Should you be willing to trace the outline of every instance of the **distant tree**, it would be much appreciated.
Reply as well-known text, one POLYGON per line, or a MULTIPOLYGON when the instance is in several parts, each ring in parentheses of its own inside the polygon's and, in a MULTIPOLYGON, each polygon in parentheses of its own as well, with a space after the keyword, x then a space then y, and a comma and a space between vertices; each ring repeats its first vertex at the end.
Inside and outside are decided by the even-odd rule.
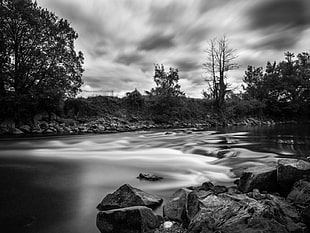
POLYGON ((126 95, 125 100, 127 104, 128 106, 129 104, 130 109, 135 110, 142 110, 144 103, 144 99, 141 93, 136 89, 135 90, 131 92, 127 92, 126 95))
MULTIPOLYGON (((225 100, 226 95, 229 91, 228 89, 227 76, 227 72, 239 68, 238 64, 234 62, 237 57, 235 53, 235 50, 230 48, 226 37, 222 37, 224 38, 210 40, 209 46, 206 50, 207 56, 206 61, 203 65, 204 69, 206 69, 208 75, 205 79, 208 83, 210 92, 209 97, 214 100, 216 106, 220 109, 223 107, 225 100)), ((206 93, 203 94, 206 95, 206 93)))
POLYGON ((183 93, 180 89, 180 85, 178 84, 179 78, 178 69, 173 68, 169 68, 169 71, 166 71, 164 65, 160 65, 156 64, 154 72, 155 72, 153 79, 154 77, 154 81, 156 84, 156 88, 152 88, 150 92, 148 92, 149 94, 154 96, 171 97, 176 97, 185 96, 184 91, 183 93))
POLYGON ((0 90, 2 102, 8 101, 12 97, 16 105, 14 108, 17 115, 27 104, 31 104, 33 108, 37 108, 40 104, 43 108, 46 101, 52 101, 75 96, 78 92, 82 84, 83 62, 83 54, 80 52, 76 53, 74 46, 74 41, 79 37, 70 25, 68 21, 58 17, 53 13, 38 6, 37 3, 30 0, 0 0, 0 90))
POLYGON ((243 88, 246 92, 246 99, 255 99, 262 100, 266 98, 266 91, 264 88, 264 77, 263 70, 262 66, 257 68, 252 66, 248 66, 247 71, 246 69, 245 74, 243 80, 244 83, 243 88))

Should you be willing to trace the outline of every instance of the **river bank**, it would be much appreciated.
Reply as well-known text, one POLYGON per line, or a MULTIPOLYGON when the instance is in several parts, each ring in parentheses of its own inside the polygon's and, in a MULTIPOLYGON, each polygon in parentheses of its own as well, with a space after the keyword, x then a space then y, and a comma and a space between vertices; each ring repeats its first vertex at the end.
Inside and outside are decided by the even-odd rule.
POLYGON ((212 127, 225 126, 223 127, 242 126, 254 126, 265 125, 270 126, 279 123, 292 123, 297 124, 297 121, 280 122, 276 122, 273 120, 259 119, 251 117, 242 119, 231 119, 224 122, 215 119, 183 121, 177 121, 166 123, 156 123, 151 120, 146 120, 138 117, 132 116, 130 118, 122 117, 109 116, 91 119, 81 119, 77 120, 69 118, 60 117, 55 114, 38 114, 34 116, 33 120, 26 122, 17 124, 11 119, 3 120, 0 124, 0 134, 2 137, 11 136, 29 136, 52 135, 96 134, 100 134, 122 132, 126 132, 146 130, 157 129, 180 129, 185 128, 190 129, 193 131, 200 131, 209 129, 212 127))

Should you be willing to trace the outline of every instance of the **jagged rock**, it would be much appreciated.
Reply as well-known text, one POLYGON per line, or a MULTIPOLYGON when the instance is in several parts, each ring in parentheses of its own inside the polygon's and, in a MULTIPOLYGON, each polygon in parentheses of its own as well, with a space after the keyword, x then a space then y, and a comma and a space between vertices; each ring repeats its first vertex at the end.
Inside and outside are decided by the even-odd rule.
POLYGON ((11 132, 13 135, 20 135, 24 134, 24 132, 17 128, 13 128, 11 132))
POLYGON ((53 129, 49 128, 43 132, 46 133, 54 133, 55 131, 53 129))
POLYGON ((305 177, 306 176, 310 176, 310 163, 306 161, 302 160, 294 159, 281 159, 278 161, 277 176, 277 181, 279 185, 284 192, 286 192, 290 191, 294 183, 299 180, 305 177))
POLYGON ((228 188, 224 186, 216 185, 215 186, 210 182, 204 182, 202 185, 197 188, 199 190, 212 191, 212 192, 217 194, 227 192, 228 188))
POLYGON ((238 184, 238 188, 243 192, 248 192, 254 190, 252 189, 256 189, 268 191, 274 191, 277 187, 277 171, 275 167, 265 166, 258 166, 256 167, 252 167, 245 170, 243 172, 240 178, 240 180, 238 184))
POLYGON ((181 222, 186 227, 199 210, 199 203, 197 194, 195 192, 185 188, 184 188, 177 190, 172 196, 170 200, 164 205, 163 210, 163 214, 164 218, 174 221, 181 222))
POLYGON ((295 183, 292 190, 291 191, 288 195, 287 198, 288 201, 293 203, 297 205, 305 206, 306 205, 310 205, 310 182, 304 180, 300 180, 295 183))
POLYGON ((119 208, 123 208, 133 206, 144 206, 151 207, 151 208, 159 206, 162 202, 162 198, 158 197, 158 196, 147 193, 139 189, 133 187, 128 184, 125 184, 122 186, 113 193, 106 196, 97 207, 101 211, 105 210, 109 210, 119 208))
POLYGON ((130 207, 99 212, 97 216, 96 225, 101 233, 149 233, 156 231, 154 230, 159 227, 162 221, 162 217, 155 215, 151 209, 144 206, 133 206, 135 207, 130 207))
POLYGON ((23 131, 25 133, 30 133, 31 131, 31 127, 28 125, 23 125, 18 128, 23 131))
POLYGON ((43 121, 42 122, 41 121, 39 125, 41 129, 48 129, 49 128, 49 124, 47 122, 43 121))
POLYGON ((267 198, 262 200, 256 200, 247 196, 246 194, 236 194, 232 195, 225 193, 217 195, 213 194, 209 195, 205 198, 200 200, 202 204, 199 211, 192 220, 188 228, 190 233, 211 232, 227 232, 231 233, 244 232, 258 232, 263 233, 278 232, 289 233, 293 229, 294 232, 304 232, 305 227, 302 223, 297 223, 283 212, 280 205, 281 201, 275 202, 267 198))
POLYGON ((141 180, 157 181, 163 179, 163 178, 152 174, 144 173, 140 173, 138 177, 137 178, 141 180))

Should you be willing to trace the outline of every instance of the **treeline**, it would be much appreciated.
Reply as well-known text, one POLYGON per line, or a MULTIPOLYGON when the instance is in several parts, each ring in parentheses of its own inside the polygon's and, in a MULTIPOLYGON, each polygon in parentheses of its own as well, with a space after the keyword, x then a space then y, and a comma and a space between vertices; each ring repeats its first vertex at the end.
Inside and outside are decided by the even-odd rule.
POLYGON ((267 62, 265 70, 261 67, 256 68, 249 65, 243 78, 243 91, 237 94, 231 91, 226 94, 225 100, 219 109, 217 100, 210 95, 205 94, 205 98, 197 99, 186 97, 179 84, 178 85, 179 77, 178 70, 173 68, 166 71, 163 65, 156 65, 154 72, 154 80, 156 87, 146 92, 144 96, 137 90, 130 92, 123 98, 98 96, 86 98, 68 99, 65 105, 65 113, 72 117, 86 117, 107 115, 124 116, 138 116, 143 119, 152 120, 157 123, 169 123, 177 121, 206 121, 227 122, 232 119, 241 119, 246 117, 267 118, 277 120, 305 120, 309 119, 310 113, 310 55, 306 52, 298 54, 296 58, 293 53, 287 52, 284 60, 278 63, 267 62))
POLYGON ((112 116, 129 118, 136 118, 140 120, 151 120, 157 123, 170 123, 178 121, 189 121, 193 120, 198 121, 203 121, 210 118, 210 111, 212 107, 211 102, 201 99, 187 98, 178 83, 179 79, 178 69, 171 68, 167 71, 163 65, 155 65, 154 76, 154 80, 156 87, 147 92, 143 95, 137 90, 127 93, 125 97, 121 98, 116 97, 102 96, 83 98, 75 98, 66 100, 63 113, 67 116, 80 119, 87 118, 105 116, 112 116))
POLYGON ((243 80, 245 84, 244 87, 245 92, 243 95, 243 99, 247 101, 257 101, 261 107, 261 114, 278 119, 300 119, 302 118, 309 119, 310 113, 310 54, 305 52, 297 54, 297 58, 292 52, 285 52, 285 60, 278 63, 267 62, 265 70, 261 67, 256 68, 249 65, 243 80))

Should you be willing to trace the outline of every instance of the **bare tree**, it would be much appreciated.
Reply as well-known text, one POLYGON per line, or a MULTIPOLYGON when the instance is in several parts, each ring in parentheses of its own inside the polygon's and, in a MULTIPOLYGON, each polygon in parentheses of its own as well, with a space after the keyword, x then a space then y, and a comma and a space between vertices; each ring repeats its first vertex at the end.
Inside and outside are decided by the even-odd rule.
POLYGON ((224 35, 224 37, 220 39, 213 39, 209 41, 209 47, 204 51, 207 53, 207 57, 206 61, 203 65, 204 69, 206 69, 208 75, 205 79, 208 83, 210 92, 209 97, 215 101, 215 105, 220 109, 222 108, 224 103, 226 94, 230 91, 228 89, 227 76, 227 72, 235 69, 240 68, 238 64, 234 62, 237 57, 236 52, 234 49, 229 48, 229 44, 227 39, 224 35))

